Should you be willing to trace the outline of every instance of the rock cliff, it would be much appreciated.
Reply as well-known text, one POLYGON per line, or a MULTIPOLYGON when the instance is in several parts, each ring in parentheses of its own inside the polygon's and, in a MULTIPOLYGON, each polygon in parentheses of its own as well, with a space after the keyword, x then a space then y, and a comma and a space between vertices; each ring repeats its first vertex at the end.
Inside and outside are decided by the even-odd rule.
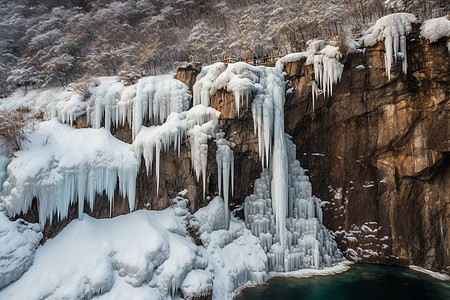
POLYGON ((384 62, 384 46, 380 43, 362 53, 348 55, 343 61, 345 66, 341 83, 335 86, 332 97, 326 98, 320 95, 313 113, 311 103, 311 80, 314 70, 302 61, 285 64, 285 70, 294 92, 286 99, 286 131, 293 136, 302 166, 309 169, 314 194, 324 201, 324 224, 335 232, 340 245, 350 258, 370 262, 419 265, 427 268, 450 271, 450 151, 449 135, 450 105, 449 101, 450 63, 446 39, 431 44, 419 38, 417 29, 408 40, 408 75, 402 75, 400 61, 393 66, 390 80, 386 77, 384 62))

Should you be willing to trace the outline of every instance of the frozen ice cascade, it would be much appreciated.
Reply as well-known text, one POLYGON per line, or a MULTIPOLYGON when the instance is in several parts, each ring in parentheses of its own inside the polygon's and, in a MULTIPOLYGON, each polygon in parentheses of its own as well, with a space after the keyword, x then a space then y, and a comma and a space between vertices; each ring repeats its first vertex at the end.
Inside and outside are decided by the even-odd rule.
MULTIPOLYGON (((329 231, 323 226, 320 200, 313 196, 310 182, 296 157, 296 147, 284 133, 285 80, 282 74, 282 64, 275 68, 246 66, 240 62, 227 67, 217 64, 205 68, 199 76, 196 86, 198 90, 197 99, 194 94, 194 103, 208 103, 203 97, 209 98, 217 89, 224 88, 241 98, 254 94, 252 113, 255 133, 258 137, 260 158, 263 168, 262 177, 255 182, 254 193, 246 198, 244 205, 246 224, 254 236, 259 238, 261 246, 267 254, 269 270, 278 272, 295 270, 302 268, 313 268, 317 269, 330 266, 344 259, 329 231)), ((331 86, 339 80, 342 72, 342 65, 336 60, 338 56, 337 48, 320 43, 313 44, 314 52, 323 51, 317 59, 312 54, 312 61, 317 67, 316 75, 324 91, 331 94, 331 86)))
POLYGON ((79 116, 86 115, 86 124, 96 128, 104 127, 108 130, 112 127, 124 126, 128 125, 132 130, 133 139, 136 137, 145 121, 153 125, 160 124, 173 112, 180 112, 188 110, 191 97, 188 86, 169 75, 142 77, 136 84, 128 85, 114 77, 101 77, 93 79, 89 84, 88 90, 91 95, 86 99, 76 90, 70 87, 66 88, 38 89, 25 93, 21 90, 16 91, 7 101, 3 101, 0 105, 0 110, 12 110, 20 107, 29 109, 37 115, 43 114, 45 120, 56 118, 62 123, 73 124, 79 116))
POLYGON ((340 61, 342 55, 339 51, 338 47, 333 46, 328 44, 322 40, 311 41, 306 52, 293 53, 285 56, 278 60, 276 64, 278 71, 282 72, 285 63, 298 61, 302 59, 306 59, 305 65, 314 65, 314 78, 311 83, 312 91, 312 104, 313 112, 315 109, 315 101, 317 100, 319 89, 323 91, 324 98, 332 96, 333 88, 333 84, 336 84, 340 81, 344 66, 340 61))
POLYGON ((384 42, 385 46, 385 62, 386 74, 390 81, 390 75, 393 59, 396 61, 401 58, 402 62, 402 72, 406 75, 408 66, 407 65, 406 36, 411 32, 412 28, 411 24, 419 22, 413 14, 405 13, 395 13, 381 18, 370 28, 366 31, 364 36, 361 39, 365 46, 373 46, 379 41, 384 42))
POLYGON ((38 198, 39 220, 43 229, 47 219, 51 223, 54 216, 59 220, 67 218, 70 204, 78 203, 79 218, 83 216, 85 198, 92 210, 96 194, 106 193, 110 204, 110 213, 113 207, 114 193, 118 181, 119 193, 124 197, 128 197, 130 210, 134 210, 136 178, 139 167, 139 163, 129 145, 114 138, 109 131, 103 128, 97 129, 75 129, 61 123, 56 119, 40 123, 35 132, 28 136, 28 141, 23 146, 24 150, 16 152, 15 157, 8 166, 8 176, 3 185, 3 193, 0 199, 7 211, 9 216, 14 216, 22 212, 26 214, 32 203, 34 197, 38 198))

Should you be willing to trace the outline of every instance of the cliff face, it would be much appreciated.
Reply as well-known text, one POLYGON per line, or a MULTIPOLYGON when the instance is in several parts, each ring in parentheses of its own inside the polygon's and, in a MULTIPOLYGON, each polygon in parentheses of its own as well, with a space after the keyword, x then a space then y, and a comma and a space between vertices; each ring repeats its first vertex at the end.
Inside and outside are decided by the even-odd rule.
POLYGON ((302 166, 310 171, 313 193, 327 203, 324 207, 324 224, 336 234, 342 248, 349 257, 362 261, 418 265, 433 269, 448 269, 450 265, 450 151, 449 136, 450 105, 449 100, 450 62, 445 40, 431 44, 419 39, 417 31, 408 42, 408 75, 402 75, 400 61, 393 66, 390 82, 385 74, 384 57, 384 45, 379 44, 361 53, 348 56, 343 62, 345 66, 341 83, 334 86, 333 96, 327 99, 320 95, 313 113, 311 101, 311 77, 314 71, 302 61, 286 64, 285 69, 294 91, 286 101, 286 131, 293 136, 302 166))
MULTIPOLYGON (((333 87, 333 97, 325 98, 320 93, 313 113, 311 99, 311 81, 314 67, 305 65, 305 61, 287 63, 284 68, 293 91, 287 97, 285 109, 285 128, 297 146, 297 157, 308 171, 314 194, 324 201, 324 225, 336 233, 336 239, 349 258, 362 261, 398 264, 413 264, 432 269, 442 270, 450 267, 450 158, 449 127, 450 113, 449 94, 450 71, 449 54, 445 41, 429 44, 419 39, 417 31, 408 38, 408 75, 402 75, 400 61, 392 67, 390 82, 385 74, 383 44, 367 48, 365 52, 348 55, 342 62, 345 66, 341 82, 333 87)), ((235 113, 234 95, 220 89, 211 99, 211 106, 221 112, 220 127, 227 140, 234 143, 235 179, 234 197, 230 199, 230 210, 238 207, 251 192, 254 180, 259 177, 261 166, 258 156, 258 139, 254 136, 251 106, 242 105, 239 119, 235 113)), ((137 181, 135 208, 163 209, 170 205, 169 200, 185 188, 192 213, 210 201, 203 198, 201 181, 197 182, 191 163, 189 141, 184 141, 179 158, 173 149, 161 154, 160 193, 156 195, 156 177, 155 168, 149 177, 142 162, 137 181)), ((98 195, 92 212, 85 203, 86 213, 98 218, 121 215, 129 212, 128 203, 116 190, 111 216, 109 212, 109 204, 105 195, 98 195)), ((212 197, 217 193, 216 144, 210 140, 207 170, 206 195, 212 197)), ((191 90, 199 70, 197 65, 179 68, 176 78, 187 84, 191 90)), ((70 207, 68 219, 45 227, 44 236, 53 237, 71 220, 77 217, 77 206, 70 207)), ((131 129, 125 128, 112 129, 113 136, 131 143, 131 129)), ((37 222, 37 206, 35 201, 32 210, 23 218, 33 222, 37 222)), ((86 127, 82 117, 77 120, 77 127, 86 127)))

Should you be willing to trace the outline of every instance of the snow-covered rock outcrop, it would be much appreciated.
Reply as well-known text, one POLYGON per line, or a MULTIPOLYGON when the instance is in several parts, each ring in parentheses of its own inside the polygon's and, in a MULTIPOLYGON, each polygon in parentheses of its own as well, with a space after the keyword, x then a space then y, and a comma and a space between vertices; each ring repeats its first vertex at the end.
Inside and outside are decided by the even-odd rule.
POLYGON ((35 250, 43 237, 38 224, 31 224, 22 220, 10 221, 4 213, 0 210, 0 289, 8 285, 12 282, 20 278, 28 269, 33 263, 35 250))
POLYGON ((376 24, 366 31, 365 35, 361 39, 361 40, 365 46, 372 46, 380 41, 385 43, 385 60, 386 74, 390 81, 390 72, 393 61, 394 58, 396 62, 398 59, 402 59, 402 71, 405 75, 408 69, 407 60, 407 46, 406 37, 411 32, 412 28, 411 24, 419 22, 413 14, 405 13, 396 13, 380 18, 376 23, 376 24))

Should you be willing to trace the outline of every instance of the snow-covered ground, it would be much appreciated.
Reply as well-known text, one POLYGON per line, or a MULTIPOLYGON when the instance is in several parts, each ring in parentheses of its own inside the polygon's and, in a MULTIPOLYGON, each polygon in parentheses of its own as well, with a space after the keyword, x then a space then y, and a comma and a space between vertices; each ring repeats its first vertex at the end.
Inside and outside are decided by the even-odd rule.
MULTIPOLYGON (((172 207, 162 211, 141 210, 110 219, 94 219, 85 214, 82 220, 74 220, 58 235, 37 248, 33 258, 33 251, 42 236, 39 232, 39 226, 28 225, 26 235, 14 229, 20 222, 11 222, 1 213, 0 218, 0 227, 8 236, 8 243, 1 243, 0 251, 3 265, 8 262, 11 267, 3 269, 10 272, 1 278, 20 277, 19 270, 26 271, 20 279, 0 291, 0 299, 131 299, 180 299, 183 295, 188 298, 213 293, 213 299, 231 299, 242 286, 264 283, 269 278, 268 259, 257 238, 245 226, 244 221, 231 217, 229 230, 225 229, 224 201, 219 197, 214 198, 207 207, 201 209, 191 216, 186 207, 187 201, 177 196, 172 207), (197 246, 187 230, 189 224, 200 231, 200 238, 204 246, 197 246), (26 251, 17 251, 13 255, 4 255, 25 239, 21 246, 27 246, 26 251), (23 252, 24 256, 16 257, 23 252)), ((335 272, 337 267, 329 270, 335 272)))

